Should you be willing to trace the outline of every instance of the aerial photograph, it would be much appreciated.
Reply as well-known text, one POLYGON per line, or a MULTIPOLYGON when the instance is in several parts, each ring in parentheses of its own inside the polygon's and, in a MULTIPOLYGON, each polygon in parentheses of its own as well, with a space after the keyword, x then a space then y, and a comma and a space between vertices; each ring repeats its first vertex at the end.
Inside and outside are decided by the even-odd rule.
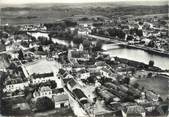
POLYGON ((169 0, 0 0, 0 117, 169 117, 169 38, 169 0))

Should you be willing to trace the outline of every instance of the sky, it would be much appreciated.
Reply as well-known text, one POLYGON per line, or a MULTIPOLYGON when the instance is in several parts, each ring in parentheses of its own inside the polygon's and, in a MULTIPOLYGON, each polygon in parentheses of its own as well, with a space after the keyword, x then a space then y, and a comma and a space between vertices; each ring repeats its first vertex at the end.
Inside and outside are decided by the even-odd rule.
MULTIPOLYGON (((134 2, 139 1, 143 1, 141 0, 0 0, 0 4, 25 4, 34 3, 32 4, 37 3, 88 3, 93 2, 91 3, 96 2, 112 2, 127 1, 136 1, 134 2)), ((162 1, 168 1, 166 0, 142 0, 145 1, 157 1, 155 2, 162 1)))

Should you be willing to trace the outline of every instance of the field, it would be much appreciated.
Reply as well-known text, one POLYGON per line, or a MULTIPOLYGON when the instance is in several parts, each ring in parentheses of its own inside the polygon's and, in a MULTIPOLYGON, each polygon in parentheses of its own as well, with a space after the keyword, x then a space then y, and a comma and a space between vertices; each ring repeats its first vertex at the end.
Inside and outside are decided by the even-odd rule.
POLYGON ((45 73, 50 73, 56 71, 54 72, 58 72, 59 67, 60 69, 60 64, 56 63, 58 62, 52 61, 48 61, 45 59, 40 59, 42 60, 38 60, 37 62, 29 64, 26 64, 25 66, 29 74, 38 73, 40 74, 45 73))
POLYGON ((2 8, 0 13, 1 19, 1 23, 4 24, 8 23, 9 24, 32 24, 39 23, 54 22, 58 20, 62 19, 66 17, 72 17, 76 15, 82 15, 94 16, 99 15, 104 16, 110 18, 113 16, 117 16, 132 15, 136 16, 141 15, 157 14, 166 13, 168 12, 168 7, 167 5, 159 6, 143 6, 141 5, 137 6, 131 5, 133 6, 129 6, 126 4, 108 4, 104 3, 100 4, 99 3, 97 4, 66 4, 42 5, 38 5, 38 7, 34 5, 26 5, 23 7, 19 6, 5 7, 2 8))

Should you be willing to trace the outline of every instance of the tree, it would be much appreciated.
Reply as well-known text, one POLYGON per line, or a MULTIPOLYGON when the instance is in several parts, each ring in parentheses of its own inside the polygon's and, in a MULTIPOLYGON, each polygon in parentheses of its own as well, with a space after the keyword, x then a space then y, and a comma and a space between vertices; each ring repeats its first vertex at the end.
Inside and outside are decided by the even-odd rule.
POLYGON ((22 50, 20 49, 18 53, 19 55, 18 56, 19 60, 23 60, 24 58, 24 56, 22 50))
POLYGON ((125 33, 121 30, 117 30, 117 35, 120 39, 124 39, 125 37, 125 33))
POLYGON ((53 89, 57 87, 57 86, 56 82, 52 80, 51 82, 50 80, 50 84, 52 90, 53 89))
POLYGON ((89 49, 91 44, 89 40, 85 39, 82 44, 83 44, 84 49, 89 49))
POLYGON ((153 67, 154 66, 154 62, 155 61, 151 60, 149 62, 149 67, 153 67))
POLYGON ((153 74, 150 72, 149 74, 148 72, 147 78, 151 78, 153 74))
POLYGON ((96 51, 100 51, 102 48, 102 43, 103 45, 102 41, 98 41, 96 44, 95 48, 93 49, 96 51))
POLYGON ((139 87, 139 84, 137 83, 136 83, 132 86, 136 89, 140 88, 139 87))
POLYGON ((139 24, 139 25, 143 25, 145 23, 140 21, 139 24))
POLYGON ((48 37, 40 36, 39 35, 38 39, 42 45, 48 45, 49 43, 48 39, 46 38, 48 37))
POLYGON ((38 98, 36 103, 36 107, 38 111, 45 111, 49 110, 54 109, 55 106, 53 102, 50 98, 46 97, 41 97, 43 98, 38 98))
POLYGON ((134 37, 130 35, 127 36, 127 41, 130 41, 134 39, 134 37))
POLYGON ((77 22, 74 22, 70 20, 64 20, 64 22, 67 28, 68 27, 75 27, 77 24, 77 22))
POLYGON ((16 64, 12 63, 11 63, 8 68, 11 69, 16 70, 14 69, 18 69, 17 68, 16 64))
POLYGON ((153 48, 156 46, 155 42, 154 41, 150 41, 147 46, 153 48))
POLYGON ((50 49, 50 53, 51 52, 55 50, 55 48, 53 44, 51 44, 49 48, 50 49))
POLYGON ((111 29, 113 28, 109 28, 107 31, 109 32, 110 36, 114 37, 117 36, 116 32, 117 32, 115 28, 111 29))
POLYGON ((90 83, 95 83, 95 77, 93 76, 89 77, 88 76, 87 81, 90 83))
POLYGON ((75 44, 79 44, 83 42, 83 39, 81 38, 79 38, 76 36, 73 37, 73 41, 75 44))
POLYGON ((124 83, 128 84, 128 86, 130 82, 130 78, 128 77, 127 77, 124 79, 124 83))
POLYGON ((140 37, 143 36, 143 31, 141 30, 137 30, 136 34, 140 37))
POLYGON ((38 47, 38 51, 43 51, 43 47, 41 45, 38 47))

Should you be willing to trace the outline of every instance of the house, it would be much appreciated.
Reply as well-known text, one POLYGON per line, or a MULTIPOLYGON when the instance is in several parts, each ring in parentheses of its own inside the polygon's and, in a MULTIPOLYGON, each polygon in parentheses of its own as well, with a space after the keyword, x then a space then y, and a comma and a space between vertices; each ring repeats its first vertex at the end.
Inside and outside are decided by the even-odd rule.
POLYGON ((160 96, 154 92, 150 90, 146 90, 146 96, 148 100, 153 101, 158 101, 158 100, 160 96))
POLYGON ((71 51, 71 57, 78 60, 85 61, 89 60, 89 54, 87 52, 83 51, 71 51))
POLYGON ((83 51, 84 49, 82 42, 79 46, 79 51, 83 51))
POLYGON ((144 42, 145 45, 148 45, 149 44, 151 40, 146 38, 141 40, 143 42, 144 42))
POLYGON ((44 37, 48 39, 49 39, 48 33, 36 32, 31 32, 33 33, 27 32, 27 34, 36 38, 37 40, 39 36, 40 37, 44 37))
POLYGON ((33 94, 33 97, 36 99, 42 97, 49 97, 51 99, 53 94, 52 93, 52 89, 48 86, 42 86, 42 88, 41 86, 37 92, 36 90, 33 94))
POLYGON ((29 82, 21 82, 21 83, 7 84, 3 90, 3 92, 13 92, 17 90, 24 90, 26 86, 27 87, 29 84, 29 82))
POLYGON ((62 65, 64 70, 68 71, 72 71, 72 66, 69 64, 64 64, 62 65))
POLYGON ((104 68, 100 69, 101 76, 102 75, 106 77, 109 78, 112 73, 111 71, 106 68, 104 68))
POLYGON ((36 99, 42 97, 47 97, 51 99, 52 99, 53 103, 54 101, 55 107, 56 108, 68 107, 69 105, 69 99, 68 95, 64 92, 63 88, 56 89, 52 89, 48 86, 42 86, 44 87, 40 87, 39 90, 34 92, 33 95, 34 99, 36 99))
POLYGON ((88 79, 86 78, 90 77, 90 72, 84 72, 79 74, 80 79, 88 79))
POLYGON ((81 65, 78 64, 74 65, 73 64, 72 69, 75 70, 77 72, 81 70, 83 70, 87 67, 85 65, 81 65))
POLYGON ((79 86, 78 85, 76 81, 72 78, 72 79, 67 82, 67 86, 70 91, 71 91, 75 88, 79 86))
POLYGON ((72 92, 77 99, 78 99, 80 103, 84 105, 88 103, 88 101, 87 96, 83 93, 81 89, 76 88, 76 90, 75 88, 72 92))
MULTIPOLYGON (((126 116, 123 115, 123 117, 127 117, 127 115, 130 116, 136 116, 141 115, 141 117, 146 117, 146 113, 144 108, 142 106, 136 105, 131 105, 133 106, 128 106, 127 109, 126 116)), ((124 114, 124 113, 123 112, 123 114, 124 114)))
POLYGON ((58 76, 60 76, 64 79, 69 79, 74 77, 65 70, 61 69, 59 69, 58 76))
POLYGON ((56 79, 53 73, 46 73, 42 74, 32 74, 32 76, 30 77, 32 77, 30 81, 32 84, 37 84, 46 82, 50 80, 52 80, 56 81, 56 79))
POLYGON ((53 89, 52 92, 53 94, 52 99, 55 104, 55 108, 57 108, 68 107, 69 105, 69 98, 67 94, 65 93, 63 88, 58 88, 60 89, 53 89))
POLYGON ((84 69, 83 69, 79 71, 78 70, 77 76, 78 78, 83 79, 88 79, 86 78, 90 77, 90 72, 88 70, 84 69))
POLYGON ((55 108, 59 108, 68 107, 69 105, 69 98, 67 94, 61 94, 57 95, 54 95, 52 98, 55 104, 55 108))
POLYGON ((106 68, 107 66, 107 64, 103 61, 98 61, 100 62, 96 62, 95 65, 97 69, 106 68))
POLYGON ((5 86, 3 90, 5 92, 13 92, 17 90, 24 90, 26 86, 27 87, 29 85, 29 81, 27 79, 21 78, 20 73, 16 74, 18 73, 15 73, 11 70, 10 69, 8 73, 11 74, 5 79, 4 86, 5 86), (13 77, 10 77, 10 75, 13 75, 13 77))
MULTIPOLYGON (((90 56, 89 56, 88 52, 84 51, 74 50, 69 50, 68 53, 68 59, 70 62, 70 63, 74 64, 72 65, 78 64, 78 61, 89 61, 90 56)), ((80 48, 82 49, 81 46, 80 48)))

